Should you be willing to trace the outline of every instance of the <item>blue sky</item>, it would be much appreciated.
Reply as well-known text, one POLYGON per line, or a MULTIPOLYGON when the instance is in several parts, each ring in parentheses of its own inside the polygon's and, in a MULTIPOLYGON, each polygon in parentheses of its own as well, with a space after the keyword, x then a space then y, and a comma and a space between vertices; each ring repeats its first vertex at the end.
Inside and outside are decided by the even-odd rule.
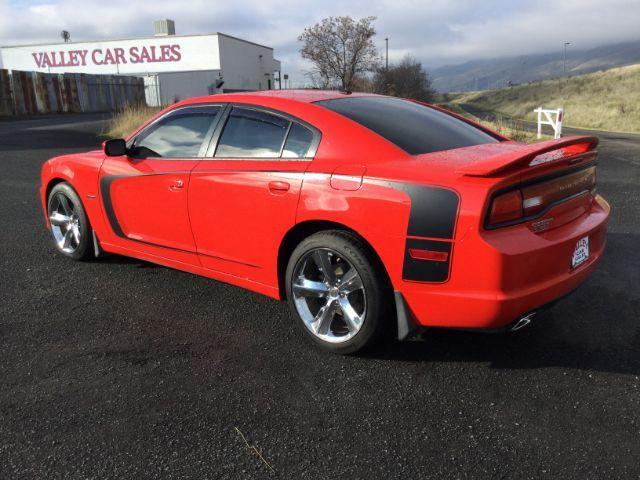
POLYGON ((376 44, 383 50, 385 37, 390 37, 390 58, 392 62, 410 53, 428 67, 459 63, 473 59, 559 51, 564 41, 572 41, 572 48, 587 48, 610 43, 640 39, 640 0, 575 0, 505 1, 447 0, 325 0, 320 2, 307 0, 235 0, 228 2, 201 0, 183 1, 143 0, 0 0, 0 45, 57 42, 62 29, 69 30, 74 41, 147 36, 153 33, 153 20, 160 18, 175 19, 177 34, 193 34, 219 31, 274 47, 278 58, 283 61, 283 70, 290 74, 295 83, 304 83, 304 71, 309 67, 300 59, 297 38, 304 28, 329 15, 376 16, 376 44))

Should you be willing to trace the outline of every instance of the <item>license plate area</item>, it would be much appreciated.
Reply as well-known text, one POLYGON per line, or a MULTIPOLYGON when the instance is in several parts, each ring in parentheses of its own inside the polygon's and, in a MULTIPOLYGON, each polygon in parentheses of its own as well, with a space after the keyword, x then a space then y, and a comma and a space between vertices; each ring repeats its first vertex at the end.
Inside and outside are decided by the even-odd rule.
POLYGON ((571 262, 571 268, 572 270, 576 268, 586 262, 589 258, 590 253, 589 242, 589 238, 590 237, 586 236, 577 241, 575 248, 572 255, 571 262))

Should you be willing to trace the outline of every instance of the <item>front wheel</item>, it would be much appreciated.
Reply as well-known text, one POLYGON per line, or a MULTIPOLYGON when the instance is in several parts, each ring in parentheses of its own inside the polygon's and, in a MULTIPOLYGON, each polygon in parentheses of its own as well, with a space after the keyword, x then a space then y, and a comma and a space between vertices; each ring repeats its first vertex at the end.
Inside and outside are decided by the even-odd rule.
POLYGON ((53 186, 48 198, 47 209, 51 232, 55 246, 59 252, 65 256, 75 260, 87 259, 91 253, 91 229, 80 198, 73 188, 66 181, 53 186))
POLYGON ((383 332, 390 303, 388 298, 384 272, 380 268, 369 250, 359 238, 352 234, 342 231, 323 231, 308 237, 299 244, 291 255, 286 272, 286 288, 288 302, 294 318, 308 337, 315 343, 328 350, 344 354, 354 353, 372 346, 380 337, 383 332))

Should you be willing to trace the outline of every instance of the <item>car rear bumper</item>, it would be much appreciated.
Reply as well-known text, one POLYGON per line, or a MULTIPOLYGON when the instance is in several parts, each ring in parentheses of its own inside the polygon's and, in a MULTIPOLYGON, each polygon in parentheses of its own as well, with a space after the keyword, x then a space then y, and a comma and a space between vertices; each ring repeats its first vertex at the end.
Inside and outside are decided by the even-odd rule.
POLYGON ((605 235, 610 209, 606 201, 598 196, 590 211, 575 221, 541 234, 536 234, 523 225, 506 228, 501 231, 483 232, 475 238, 469 238, 455 243, 450 281, 440 285, 405 282, 401 291, 406 307, 416 326, 476 329, 505 329, 522 317, 570 293, 585 281, 594 270, 602 257, 606 241, 605 235), (590 254, 588 260, 574 269, 570 266, 571 258, 577 242, 585 236, 589 236, 590 254))

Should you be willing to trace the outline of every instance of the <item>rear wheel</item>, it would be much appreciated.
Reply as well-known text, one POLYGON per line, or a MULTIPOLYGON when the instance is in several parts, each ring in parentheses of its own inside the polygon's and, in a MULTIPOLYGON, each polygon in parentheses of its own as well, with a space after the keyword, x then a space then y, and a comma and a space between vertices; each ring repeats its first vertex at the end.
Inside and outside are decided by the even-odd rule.
POLYGON ((330 351, 346 354, 356 352, 370 347, 380 338, 385 322, 389 304, 384 273, 380 271, 372 255, 358 237, 345 231, 323 231, 315 234, 302 241, 293 252, 287 266, 286 285, 288 302, 294 318, 308 337, 315 343, 330 351))
POLYGON ((68 183, 64 182, 54 186, 48 197, 47 209, 53 240, 58 251, 65 256, 77 260, 87 259, 90 255, 91 229, 85 212, 79 197, 73 188, 68 183))

